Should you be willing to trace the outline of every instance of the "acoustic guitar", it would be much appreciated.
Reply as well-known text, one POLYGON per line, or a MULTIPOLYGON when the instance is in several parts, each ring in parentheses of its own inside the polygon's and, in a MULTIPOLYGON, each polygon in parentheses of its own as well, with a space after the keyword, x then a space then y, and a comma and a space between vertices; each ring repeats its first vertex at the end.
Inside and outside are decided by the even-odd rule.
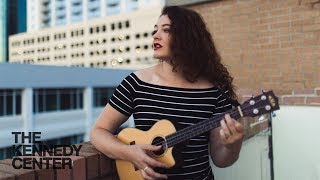
MULTIPOLYGON (((222 114, 217 115, 213 117, 178 131, 177 131, 172 123, 168 120, 161 120, 157 122, 147 131, 143 131, 133 128, 124 128, 117 136, 117 138, 124 143, 129 145, 140 144, 144 144, 161 145, 161 150, 154 152, 152 152, 151 157, 172 167, 177 163, 173 154, 173 150, 174 146, 203 133, 220 126, 220 122, 223 118, 225 114, 229 113, 232 118, 237 119, 247 116, 249 117, 253 117, 274 111, 279 109, 278 99, 271 90, 268 92, 264 92, 260 95, 246 101, 240 106, 234 108, 222 114)), ((116 160, 116 165, 118 174, 121 180, 143 180, 140 170, 135 165, 130 162, 122 160, 116 160)))

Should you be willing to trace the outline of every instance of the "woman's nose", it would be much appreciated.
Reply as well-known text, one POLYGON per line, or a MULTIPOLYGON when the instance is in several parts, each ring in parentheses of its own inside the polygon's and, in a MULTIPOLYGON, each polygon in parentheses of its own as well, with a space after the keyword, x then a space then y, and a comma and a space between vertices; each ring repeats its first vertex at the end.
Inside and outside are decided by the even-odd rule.
POLYGON ((158 31, 156 31, 153 36, 154 39, 160 39, 160 36, 158 31))

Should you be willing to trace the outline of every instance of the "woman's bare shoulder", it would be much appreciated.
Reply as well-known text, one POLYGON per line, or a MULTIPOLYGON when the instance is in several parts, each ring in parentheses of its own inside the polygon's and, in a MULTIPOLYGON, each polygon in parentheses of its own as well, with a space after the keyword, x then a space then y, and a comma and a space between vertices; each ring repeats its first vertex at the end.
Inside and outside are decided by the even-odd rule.
POLYGON ((150 67, 138 70, 133 73, 141 80, 146 82, 150 82, 154 74, 154 69, 155 67, 154 66, 150 67))

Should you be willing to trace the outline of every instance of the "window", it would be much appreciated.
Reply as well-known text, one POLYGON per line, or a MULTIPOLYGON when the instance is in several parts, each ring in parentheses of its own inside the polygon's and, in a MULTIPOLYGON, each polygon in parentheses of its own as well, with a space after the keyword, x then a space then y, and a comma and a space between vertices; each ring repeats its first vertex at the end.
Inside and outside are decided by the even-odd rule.
POLYGON ((21 114, 21 90, 16 90, 2 89, 4 90, 0 90, 0 116, 4 116, 17 115, 21 114))
POLYGON ((95 88, 94 91, 94 107, 104 107, 107 103, 108 101, 111 97, 115 89, 116 88, 95 88))
POLYGON ((5 150, 4 149, 0 149, 0 160, 6 159, 5 158, 5 151, 4 153, 5 150))
POLYGON ((125 21, 125 25, 127 29, 128 28, 130 27, 130 23, 127 19, 127 21, 125 21))
POLYGON ((82 109, 83 107, 83 94, 82 89, 67 88, 65 89, 36 89, 34 92, 34 98, 33 96, 34 102, 34 113, 38 113, 52 111, 70 110, 77 109, 82 109))
POLYGON ((0 160, 11 158, 13 157, 13 151, 12 147, 8 147, 0 149, 0 160))

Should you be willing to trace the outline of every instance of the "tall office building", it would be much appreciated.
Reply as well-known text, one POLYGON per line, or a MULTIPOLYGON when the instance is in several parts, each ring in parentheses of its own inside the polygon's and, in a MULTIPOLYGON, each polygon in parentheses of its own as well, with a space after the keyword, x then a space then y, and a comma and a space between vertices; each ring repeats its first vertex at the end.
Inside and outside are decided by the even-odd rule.
POLYGON ((27 7, 28 5, 28 23, 27 27, 28 31, 32 31, 44 28, 53 27, 59 25, 66 25, 70 24, 74 22, 84 21, 90 19, 123 13, 129 12, 140 9, 151 7, 160 6, 164 6, 165 2, 164 0, 28 0, 27 7))
POLYGON ((1 25, 0 32, 0 62, 4 62, 7 61, 8 57, 8 39, 9 35, 17 34, 18 33, 25 32, 26 30, 26 0, 1 0, 0 3, 0 27, 1 25))
POLYGON ((153 58, 152 37, 153 28, 161 12, 162 6, 145 9, 139 9, 135 11, 105 17, 101 17, 85 21, 77 22, 67 25, 56 26, 10 36, 9 41, 10 45, 9 58, 11 63, 24 63, 49 65, 70 66, 92 67, 113 68, 134 69, 148 67, 158 62, 153 58))
MULTIPOLYGON (((0 62, 4 62, 6 59, 6 52, 7 32, 6 28, 0 28, 0 62)), ((7 18, 7 2, 6 0, 2 0, 1 2, 0 0, 0 26, 2 27, 6 27, 7 18)))

